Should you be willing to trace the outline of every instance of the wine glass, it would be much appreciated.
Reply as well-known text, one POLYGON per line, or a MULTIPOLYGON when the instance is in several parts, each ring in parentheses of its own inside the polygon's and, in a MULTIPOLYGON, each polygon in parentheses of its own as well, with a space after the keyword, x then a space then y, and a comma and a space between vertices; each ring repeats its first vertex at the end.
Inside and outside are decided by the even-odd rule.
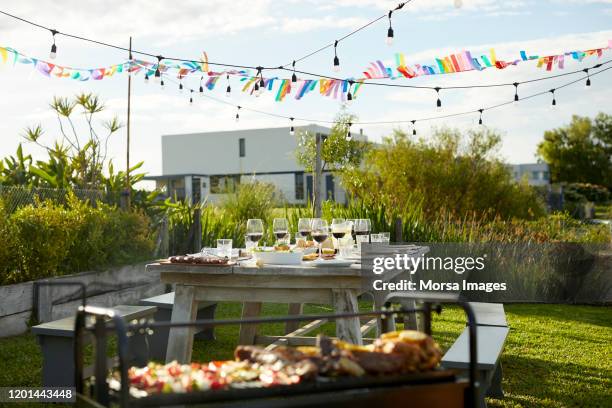
POLYGON ((262 219, 249 219, 247 222, 247 236, 249 241, 254 242, 255 246, 259 246, 259 242, 263 237, 264 230, 263 223, 262 219))
POLYGON ((277 242, 286 238, 289 231, 289 229, 288 222, 286 218, 275 218, 273 221, 273 232, 276 238, 277 242))
POLYGON ((319 245, 319 258, 323 260, 322 251, 322 245, 327 239, 329 235, 329 227, 327 221, 319 218, 312 219, 312 234, 313 238, 319 245))
POLYGON ((298 234, 296 234, 306 241, 308 237, 312 230, 312 219, 310 218, 300 218, 298 221, 298 234))
POLYGON ((355 226, 357 222, 357 219, 351 219, 347 221, 350 223, 350 231, 353 243, 356 239, 355 229, 355 226))
POLYGON ((359 247, 362 242, 369 242, 369 237, 368 237, 370 225, 369 227, 369 220, 365 219, 357 219, 354 228, 354 232, 356 236, 356 242, 359 247))
POLYGON ((334 218, 332 221, 331 228, 331 232, 334 238, 339 241, 341 239, 345 236, 346 232, 346 223, 345 219, 341 218, 334 218))

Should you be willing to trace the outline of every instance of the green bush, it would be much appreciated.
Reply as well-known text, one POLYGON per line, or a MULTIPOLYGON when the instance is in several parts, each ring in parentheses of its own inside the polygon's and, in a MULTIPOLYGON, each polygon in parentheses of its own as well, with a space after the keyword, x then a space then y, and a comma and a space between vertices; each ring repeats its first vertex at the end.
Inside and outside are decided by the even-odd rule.
POLYGON ((596 203, 604 203, 608 201, 612 198, 612 195, 606 187, 588 183, 570 183, 564 186, 564 196, 567 202, 581 202, 590 201, 596 203))
POLYGON ((145 215, 136 211, 129 212, 121 211, 115 207, 97 203, 95 207, 77 199, 74 195, 69 195, 66 206, 47 201, 21 207, 8 217, 0 208, 0 233, 9 238, 6 245, 0 246, 0 284, 8 284, 119 265, 151 257, 154 243, 149 218, 145 215))
POLYGON ((0 235, 2 242, 0 245, 0 283, 7 279, 7 274, 15 268, 16 256, 16 251, 17 247, 14 230, 14 226, 9 221, 9 216, 5 208, 4 202, 0 198, 0 235))

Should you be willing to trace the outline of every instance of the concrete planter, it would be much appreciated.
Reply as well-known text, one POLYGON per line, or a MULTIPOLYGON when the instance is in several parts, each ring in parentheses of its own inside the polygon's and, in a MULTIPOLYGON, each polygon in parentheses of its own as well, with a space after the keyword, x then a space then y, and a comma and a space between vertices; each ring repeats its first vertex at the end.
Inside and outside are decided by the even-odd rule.
MULTIPOLYGON (((80 304, 80 288, 73 286, 64 287, 52 286, 41 287, 38 304, 35 303, 33 281, 12 285, 0 286, 0 337, 5 337, 17 335, 27 332, 29 322, 36 308, 43 321, 59 319, 75 313, 76 309, 80 304)), ((160 283, 158 274, 145 272, 146 262, 136 264, 123 266, 101 271, 85 272, 40 280, 39 282, 49 281, 60 282, 81 282, 87 287, 87 304, 102 306, 111 306, 119 304, 137 304, 140 299, 164 293, 166 286, 160 283)))

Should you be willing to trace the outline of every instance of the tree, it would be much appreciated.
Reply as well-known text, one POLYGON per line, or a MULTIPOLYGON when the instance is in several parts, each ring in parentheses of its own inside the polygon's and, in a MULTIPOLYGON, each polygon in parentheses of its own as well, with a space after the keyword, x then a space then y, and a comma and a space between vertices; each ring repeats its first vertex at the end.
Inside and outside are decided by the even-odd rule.
POLYGON ((98 97, 90 93, 80 93, 73 98, 59 97, 54 97, 50 106, 56 114, 58 120, 60 137, 51 145, 43 143, 44 129, 39 125, 26 128, 23 137, 29 142, 34 143, 46 150, 49 155, 49 162, 38 161, 35 166, 31 166, 31 172, 36 176, 35 180, 50 187, 63 188, 70 186, 81 188, 98 189, 104 185, 103 169, 108 165, 107 160, 108 143, 111 136, 122 127, 117 117, 100 123, 96 125, 95 120, 100 113, 104 111, 105 107, 98 97), (80 112, 85 119, 85 131, 78 131, 74 118, 80 112))
POLYGON ((410 138, 406 133, 398 130, 390 137, 384 139, 381 145, 369 151, 365 156, 362 167, 343 173, 343 184, 351 194, 365 202, 381 202, 388 208, 403 210, 413 207, 422 208, 427 217, 435 217, 442 212, 450 212, 460 217, 476 214, 482 217, 531 218, 543 214, 543 207, 534 190, 525 183, 514 183, 506 165, 495 157, 502 137, 487 128, 476 131, 469 131, 466 137, 455 129, 444 128, 435 130, 431 141, 410 138))
MULTIPOLYGON (((355 116, 341 112, 336 118, 329 135, 325 138, 321 149, 322 171, 339 171, 359 166, 367 146, 367 144, 362 141, 351 139, 347 140, 347 133, 349 130, 349 124, 355 120, 355 116)), ((316 135, 308 131, 298 130, 297 134, 298 142, 298 146, 296 152, 296 157, 299 163, 309 172, 313 172, 315 167, 316 153, 316 135)))
POLYGON ((588 183, 605 186, 612 191, 612 115, 600 113, 594 119, 574 115, 570 124, 544 133, 544 139, 538 146, 537 154, 550 166, 551 178, 552 182, 575 182, 588 183))

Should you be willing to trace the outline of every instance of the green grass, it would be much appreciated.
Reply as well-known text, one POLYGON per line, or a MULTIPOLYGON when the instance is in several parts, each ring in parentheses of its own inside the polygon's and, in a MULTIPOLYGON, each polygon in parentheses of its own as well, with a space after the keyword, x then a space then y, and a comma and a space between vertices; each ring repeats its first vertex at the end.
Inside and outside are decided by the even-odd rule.
MULTIPOLYGON (((599 407, 612 406, 612 309, 608 307, 551 305, 506 305, 506 312, 511 329, 502 358, 504 373, 503 385, 506 396, 503 400, 488 400, 490 407, 599 407)), ((41 358, 38 346, 33 336, 29 334, 0 340, 0 358, 2 369, 0 373, 0 386, 40 386, 41 358)), ((216 332, 217 340, 213 342, 195 341, 194 359, 203 360, 231 358, 237 339, 237 327, 219 327, 216 332)), ((434 336, 443 348, 447 348, 464 328, 465 322, 462 310, 450 307, 445 309, 441 315, 434 318, 434 336)), ((218 317, 239 317, 240 305, 235 303, 223 303, 218 308, 218 317)), ((284 314, 287 310, 287 305, 265 305, 264 314, 284 314)), ((283 325, 275 324, 262 327, 261 332, 268 334, 281 334, 283 325)), ((328 307, 307 305, 305 313, 331 312, 328 307)), ((333 325, 329 324, 322 328, 326 333, 333 333, 333 325)), ((367 303, 361 303, 362 308, 368 307, 367 303)))

